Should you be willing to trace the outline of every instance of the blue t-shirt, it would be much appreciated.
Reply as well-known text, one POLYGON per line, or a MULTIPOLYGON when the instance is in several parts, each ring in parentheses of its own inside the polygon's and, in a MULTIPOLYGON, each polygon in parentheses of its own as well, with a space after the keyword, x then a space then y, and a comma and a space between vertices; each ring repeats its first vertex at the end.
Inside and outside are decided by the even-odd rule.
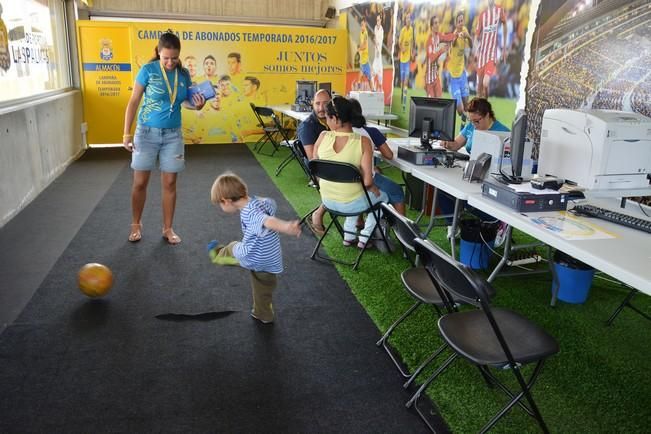
POLYGON ((277 274, 282 272, 283 268, 280 238, 277 232, 264 227, 264 223, 269 216, 273 216, 276 211, 276 204, 273 199, 252 197, 247 204, 240 212, 240 217, 243 236, 242 241, 236 244, 233 249, 233 253, 242 267, 250 270, 277 274))
POLYGON ((322 131, 327 130, 327 127, 323 125, 313 111, 307 119, 299 124, 297 131, 297 136, 303 145, 314 145, 322 131))
MULTIPOLYGON (((473 122, 467 122, 464 128, 460 131, 460 135, 462 135, 466 138, 466 142, 465 147, 468 153, 470 153, 472 148, 473 138, 474 132, 475 130, 473 122)), ((496 119, 488 130, 489 131, 496 131, 509 132, 510 129, 498 121, 496 119)))
POLYGON ((373 144, 376 149, 378 148, 387 142, 386 136, 380 132, 377 128, 370 126, 366 125, 362 127, 368 134, 373 144))
MULTIPOLYGON (((159 61, 152 61, 142 66, 135 80, 145 88, 143 99, 138 115, 138 124, 156 128, 179 128, 181 125, 181 103, 187 98, 187 89, 191 84, 191 80, 188 74, 181 69, 178 69, 178 89, 172 113, 170 110, 170 95, 162 75, 161 67, 159 61)), ((175 85, 174 79, 175 71, 165 71, 173 93, 175 85)))

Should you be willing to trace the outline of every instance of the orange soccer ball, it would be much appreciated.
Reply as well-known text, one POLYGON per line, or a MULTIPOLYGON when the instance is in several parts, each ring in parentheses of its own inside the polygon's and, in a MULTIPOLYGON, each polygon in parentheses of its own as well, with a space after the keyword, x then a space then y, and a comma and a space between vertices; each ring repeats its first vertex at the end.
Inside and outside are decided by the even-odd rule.
POLYGON ((86 295, 90 297, 101 297, 108 293, 112 286, 113 282, 113 275, 110 269, 104 265, 97 263, 88 263, 79 270, 78 277, 78 282, 80 290, 86 295))

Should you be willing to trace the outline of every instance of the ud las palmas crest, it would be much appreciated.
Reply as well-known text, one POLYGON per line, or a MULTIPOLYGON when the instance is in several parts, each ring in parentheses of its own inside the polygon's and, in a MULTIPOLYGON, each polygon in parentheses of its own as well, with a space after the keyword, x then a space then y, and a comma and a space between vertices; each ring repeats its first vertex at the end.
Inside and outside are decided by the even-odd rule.
POLYGON ((8 35, 7 28, 4 22, 1 17, 3 12, 1 3, 0 5, 0 69, 4 71, 8 71, 11 65, 10 61, 9 50, 9 40, 8 35))
POLYGON ((112 40, 108 39, 101 39, 100 42, 101 49, 100 52, 100 56, 102 60, 106 61, 110 61, 113 57, 112 40))

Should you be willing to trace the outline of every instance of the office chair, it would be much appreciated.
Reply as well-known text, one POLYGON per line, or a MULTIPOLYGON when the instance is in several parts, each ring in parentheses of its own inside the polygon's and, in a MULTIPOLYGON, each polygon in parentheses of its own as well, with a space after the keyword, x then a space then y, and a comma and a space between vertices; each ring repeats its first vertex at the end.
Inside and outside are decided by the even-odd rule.
MULTIPOLYGON (((340 183, 359 183, 361 186, 368 205, 366 209, 351 213, 345 213, 324 207, 331 217, 331 221, 327 226, 324 233, 319 239, 310 258, 313 259, 316 257, 346 265, 352 265, 353 270, 356 270, 359 265, 362 256, 370 243, 366 243, 357 256, 355 262, 348 262, 333 258, 326 257, 319 254, 319 248, 333 225, 335 226, 343 239, 345 232, 338 219, 340 217, 350 217, 357 216, 361 214, 372 214, 375 218, 375 224, 371 232, 371 237, 379 226, 381 215, 380 209, 381 201, 373 205, 368 191, 364 184, 362 175, 357 167, 351 164, 325 160, 316 159, 309 161, 308 166, 313 176, 319 179, 340 183)), ((392 251, 383 230, 379 231, 381 241, 385 243, 387 250, 392 251)))
POLYGON ((430 242, 420 239, 415 239, 415 249, 431 277, 437 282, 440 289, 476 308, 472 310, 457 312, 451 310, 437 321, 440 334, 453 353, 420 387, 407 403, 407 407, 414 407, 421 418, 432 429, 425 414, 418 407, 419 397, 436 378, 454 361, 460 357, 477 366, 490 386, 496 386, 511 399, 482 429, 482 433, 488 431, 516 404, 537 421, 544 433, 549 431, 531 394, 531 390, 541 371, 546 359, 560 351, 556 340, 543 329, 518 313, 505 309, 491 307, 490 300, 491 286, 487 281, 472 270, 444 253, 430 242), (512 371, 521 390, 512 391, 498 379, 489 368, 512 371), (530 376, 526 381, 520 370, 521 366, 532 363, 536 364, 530 376), (523 396, 528 403, 522 401, 523 396))

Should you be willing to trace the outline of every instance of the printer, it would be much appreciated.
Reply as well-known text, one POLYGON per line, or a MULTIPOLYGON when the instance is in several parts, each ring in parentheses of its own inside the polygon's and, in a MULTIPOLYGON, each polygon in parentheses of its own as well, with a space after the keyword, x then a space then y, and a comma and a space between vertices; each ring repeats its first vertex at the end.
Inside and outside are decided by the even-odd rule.
POLYGON ((651 173, 651 119, 637 113, 608 110, 587 110, 549 109, 544 112, 541 133, 538 166, 538 175, 549 175, 571 181, 588 190, 612 190, 645 188, 650 185, 646 175, 651 173))

